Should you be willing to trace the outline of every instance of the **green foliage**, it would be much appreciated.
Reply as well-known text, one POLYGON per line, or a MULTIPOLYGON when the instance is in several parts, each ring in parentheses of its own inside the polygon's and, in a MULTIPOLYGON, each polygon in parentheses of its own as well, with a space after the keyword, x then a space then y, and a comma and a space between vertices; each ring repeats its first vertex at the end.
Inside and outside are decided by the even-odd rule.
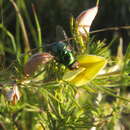
POLYGON ((86 33, 87 38, 85 39, 79 34, 77 30, 77 26, 74 19, 71 19, 70 28, 72 36, 71 41, 73 53, 77 57, 82 54, 89 54, 94 55, 101 56, 105 57, 108 61, 107 66, 97 76, 90 80, 87 84, 80 86, 74 85, 68 81, 64 81, 63 76, 68 70, 65 66, 59 63, 54 60, 49 63, 45 65, 41 65, 40 69, 33 75, 29 77, 25 76, 23 71, 24 65, 24 61, 27 61, 29 57, 33 54, 33 50, 25 48, 26 46, 31 47, 36 46, 35 52, 39 51, 40 52, 44 52, 44 44, 42 48, 42 33, 39 20, 35 9, 33 9, 34 14, 35 24, 33 25, 31 20, 27 9, 24 1, 17 1, 17 6, 19 10, 22 9, 23 13, 25 13, 25 17, 22 17, 23 21, 28 23, 31 34, 31 38, 26 36, 21 36, 22 31, 25 31, 23 35, 27 34, 27 29, 20 25, 20 21, 17 10, 16 13, 16 34, 8 30, 5 25, 1 21, 0 27, 1 31, 0 44, 0 105, 0 129, 5 130, 74 130, 86 130, 95 127, 100 130, 103 129, 115 129, 120 126, 124 127, 130 125, 126 122, 121 123, 123 119, 126 118, 126 114, 129 114, 130 109, 129 100, 129 94, 126 89, 129 88, 130 82, 130 43, 128 46, 126 51, 121 61, 123 63, 119 65, 118 55, 114 57, 111 53, 111 44, 114 44, 114 38, 107 46, 105 41, 98 41, 94 38, 90 36, 86 33), (20 92, 20 100, 14 104, 8 100, 7 93, 12 89, 15 84, 17 86, 20 92), (35 46, 26 41, 27 39, 35 41, 35 46), (37 31, 34 31, 35 25, 37 31), (27 49, 29 51, 24 51, 27 49))

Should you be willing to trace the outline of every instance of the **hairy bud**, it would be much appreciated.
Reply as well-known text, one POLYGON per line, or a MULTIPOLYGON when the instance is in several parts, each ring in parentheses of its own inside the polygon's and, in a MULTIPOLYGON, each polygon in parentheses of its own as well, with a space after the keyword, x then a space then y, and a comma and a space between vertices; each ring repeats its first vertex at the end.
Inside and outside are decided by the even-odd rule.
POLYGON ((48 63, 49 61, 53 59, 53 56, 51 54, 47 53, 37 53, 33 55, 32 56, 29 60, 24 66, 24 72, 26 76, 28 76, 35 72, 38 68, 39 65, 48 63))

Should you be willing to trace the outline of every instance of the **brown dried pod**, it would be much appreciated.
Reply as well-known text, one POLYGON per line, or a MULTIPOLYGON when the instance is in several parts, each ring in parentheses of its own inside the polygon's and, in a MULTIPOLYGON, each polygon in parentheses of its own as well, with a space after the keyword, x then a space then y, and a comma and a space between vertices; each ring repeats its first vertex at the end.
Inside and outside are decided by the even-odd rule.
POLYGON ((38 68, 39 65, 48 63, 48 62, 54 58, 54 56, 53 56, 49 53, 37 53, 33 55, 32 55, 28 62, 24 65, 24 72, 26 76, 28 76, 35 72, 38 68))

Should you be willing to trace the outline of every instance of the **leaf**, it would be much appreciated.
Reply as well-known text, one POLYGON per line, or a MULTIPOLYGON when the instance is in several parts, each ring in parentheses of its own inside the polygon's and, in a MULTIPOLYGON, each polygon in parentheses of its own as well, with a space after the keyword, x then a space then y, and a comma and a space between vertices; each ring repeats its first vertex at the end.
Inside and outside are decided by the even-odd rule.
POLYGON ((66 72, 64 76, 63 77, 64 80, 68 81, 73 84, 77 86, 81 86, 84 85, 90 81, 102 70, 105 65, 106 65, 107 61, 105 58, 99 56, 91 55, 84 55, 80 56, 77 60, 79 62, 80 66, 81 67, 77 70, 71 71, 66 72))

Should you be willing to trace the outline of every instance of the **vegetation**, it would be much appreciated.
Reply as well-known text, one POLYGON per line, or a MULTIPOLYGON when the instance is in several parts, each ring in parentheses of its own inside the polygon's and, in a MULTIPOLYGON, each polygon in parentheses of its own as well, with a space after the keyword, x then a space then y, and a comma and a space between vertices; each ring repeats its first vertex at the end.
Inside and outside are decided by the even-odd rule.
MULTIPOLYGON (((96 128, 97 130, 108 129, 106 130, 130 129, 129 121, 130 111, 129 89, 130 83, 130 43, 127 43, 123 51, 124 42, 122 36, 114 37, 107 45, 105 40, 98 40, 95 36, 88 32, 87 31, 84 38, 78 31, 78 26, 74 17, 69 17, 68 24, 70 29, 66 32, 71 36, 67 39, 59 39, 70 45, 75 58, 77 58, 81 55, 90 55, 100 57, 104 57, 107 62, 107 65, 101 67, 100 73, 94 71, 98 68, 97 63, 92 69, 85 65, 91 75, 92 71, 96 73, 96 77, 92 75, 91 79, 85 79, 89 81, 85 84, 77 86, 77 85, 64 79, 64 75, 69 71, 67 66, 62 64, 55 59, 52 60, 46 64, 40 64, 36 72, 35 72, 30 76, 26 76, 24 70, 25 65, 33 54, 38 53, 44 53, 47 41, 55 41, 52 35, 50 35, 46 38, 42 32, 43 30, 40 19, 34 4, 30 6, 30 2, 25 2, 25 0, 21 0, 17 1, 11 0, 7 2, 0 0, 0 13, 1 11, 0 32, 1 35, 0 40, 0 129, 3 130, 80 130, 87 130, 96 128), (116 42, 116 53, 113 54, 112 47, 116 42), (29 14, 29 9, 31 9, 33 13, 29 14), (4 15, 10 12, 9 17, 4 15), (28 4, 31 8, 27 8, 28 4), (13 23, 14 18, 16 22, 13 23)), ((56 27, 54 26, 52 30, 55 34, 56 27)), ((83 78, 86 72, 85 70, 82 77, 83 78)), ((47 26, 49 26, 49 22, 47 26)), ((73 76, 75 76, 74 72, 73 76)))

